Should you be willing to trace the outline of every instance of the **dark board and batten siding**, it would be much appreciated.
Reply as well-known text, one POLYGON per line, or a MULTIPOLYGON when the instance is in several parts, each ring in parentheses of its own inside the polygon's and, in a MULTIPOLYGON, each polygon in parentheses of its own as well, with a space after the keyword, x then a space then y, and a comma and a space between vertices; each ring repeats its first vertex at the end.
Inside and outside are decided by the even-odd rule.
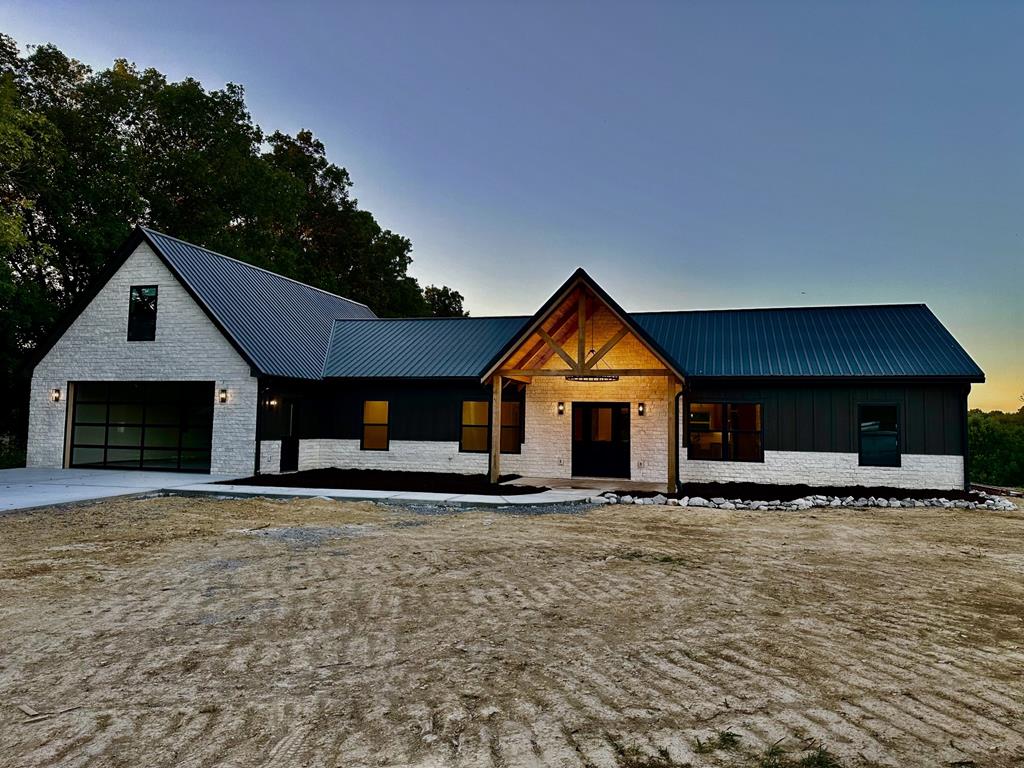
POLYGON ((901 451, 905 454, 941 455, 963 455, 963 416, 965 412, 968 386, 959 384, 921 384, 841 385, 817 383, 779 385, 767 383, 724 383, 696 383, 686 395, 685 402, 761 402, 765 451, 804 451, 856 453, 858 449, 857 405, 873 403, 895 403, 899 408, 901 451))
MULTIPOLYGON (((450 381, 369 380, 310 383, 296 387, 294 381, 271 386, 270 390, 279 396, 281 404, 277 409, 264 408, 260 439, 279 439, 285 435, 284 404, 296 402, 295 437, 302 439, 359 439, 361 435, 363 402, 367 400, 389 400, 389 439, 393 441, 439 441, 456 442, 460 439, 462 406, 463 400, 491 401, 491 389, 473 381, 450 381)), ((503 398, 523 400, 521 388, 507 385, 503 398)))

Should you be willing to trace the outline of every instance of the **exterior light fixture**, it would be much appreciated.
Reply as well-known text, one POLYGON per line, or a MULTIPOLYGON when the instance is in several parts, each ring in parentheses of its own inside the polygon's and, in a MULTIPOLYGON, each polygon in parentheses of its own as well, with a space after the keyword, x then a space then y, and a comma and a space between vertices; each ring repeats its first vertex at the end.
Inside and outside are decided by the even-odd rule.
POLYGON ((278 401, 276 398, 272 398, 267 401, 267 404, 271 407, 275 407, 278 405, 278 401))
POLYGON ((223 388, 219 390, 218 397, 219 402, 223 404, 227 402, 228 398, 228 390, 223 388))
POLYGON ((638 402, 638 415, 642 417, 646 415, 646 407, 644 402, 638 402))
POLYGON ((53 402, 60 402, 62 394, 60 388, 54 388, 51 392, 51 398, 53 402))
POLYGON ((559 416, 563 416, 565 412, 565 406, 564 402, 559 401, 557 404, 557 413, 559 416))

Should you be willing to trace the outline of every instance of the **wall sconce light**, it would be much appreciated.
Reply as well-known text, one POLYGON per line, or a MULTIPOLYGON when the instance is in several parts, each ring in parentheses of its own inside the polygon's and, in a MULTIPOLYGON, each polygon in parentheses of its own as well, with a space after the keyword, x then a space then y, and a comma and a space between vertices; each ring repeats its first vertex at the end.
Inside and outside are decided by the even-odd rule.
POLYGON ((646 411, 646 407, 644 402, 638 402, 638 415, 642 417, 645 416, 646 411))
POLYGON ((221 404, 228 402, 228 389, 220 389, 218 395, 218 399, 221 404))
POLYGON ((557 413, 559 416, 563 416, 565 412, 565 406, 564 402, 557 402, 557 413))
POLYGON ((267 402, 268 406, 272 407, 276 407, 278 404, 278 400, 275 398, 270 398, 267 402))
POLYGON ((53 402, 60 402, 62 393, 60 388, 54 388, 51 392, 51 398, 53 402))

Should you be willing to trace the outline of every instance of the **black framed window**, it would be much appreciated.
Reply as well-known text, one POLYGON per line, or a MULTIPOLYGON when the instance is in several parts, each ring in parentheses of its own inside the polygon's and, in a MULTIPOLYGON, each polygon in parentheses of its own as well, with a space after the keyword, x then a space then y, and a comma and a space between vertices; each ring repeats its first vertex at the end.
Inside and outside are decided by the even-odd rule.
MULTIPOLYGON (((461 413, 460 436, 460 452, 489 452, 490 430, 490 405, 488 401, 463 401, 461 413)), ((516 454, 521 452, 523 429, 523 412, 522 403, 518 401, 503 401, 501 405, 500 452, 516 454)))
POLYGON ((763 462, 763 440, 762 407, 760 403, 690 403, 688 410, 687 432, 688 438, 688 460, 709 460, 763 462))
POLYGON ((864 466, 893 467, 901 467, 901 450, 900 445, 898 407, 894 404, 861 404, 858 408, 859 438, 859 465, 864 466))
POLYGON ((378 401, 366 400, 363 404, 363 424, 361 444, 361 450, 376 450, 385 451, 389 450, 389 400, 378 401))
POLYGON ((501 405, 501 424, 500 447, 501 453, 510 453, 517 454, 521 452, 523 430, 522 413, 522 404, 518 401, 503 401, 501 405))
POLYGON ((467 401, 462 401, 460 439, 460 452, 487 452, 489 437, 489 403, 485 401, 467 401))
POLYGON ((127 339, 129 341, 150 341, 155 340, 157 309, 158 287, 154 286, 131 286, 130 293, 127 339))

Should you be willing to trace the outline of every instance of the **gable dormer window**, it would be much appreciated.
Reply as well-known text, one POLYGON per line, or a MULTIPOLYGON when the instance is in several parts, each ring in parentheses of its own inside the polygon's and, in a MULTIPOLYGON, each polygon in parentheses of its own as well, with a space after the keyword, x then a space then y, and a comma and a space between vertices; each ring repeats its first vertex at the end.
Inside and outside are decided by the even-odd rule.
POLYGON ((127 341, 151 341, 155 339, 157 308, 157 286, 131 286, 130 293, 127 341))

